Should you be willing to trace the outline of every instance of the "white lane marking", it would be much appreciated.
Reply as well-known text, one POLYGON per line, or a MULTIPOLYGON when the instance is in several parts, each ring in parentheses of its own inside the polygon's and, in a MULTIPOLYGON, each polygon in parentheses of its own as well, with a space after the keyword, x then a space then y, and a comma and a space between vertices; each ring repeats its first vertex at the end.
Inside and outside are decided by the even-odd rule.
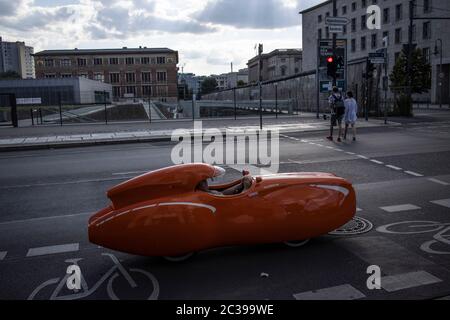
POLYGON ((450 208, 450 199, 445 199, 441 200, 431 201, 431 203, 442 206, 449 208, 450 208))
POLYGON ((399 171, 404 169, 402 169, 402 168, 391 165, 386 165, 386 167, 391 169, 399 171))
POLYGON ((311 291, 295 294, 292 296, 297 300, 354 300, 361 299, 366 297, 364 294, 349 284, 338 286, 311 291))
POLYGON ((41 256, 46 255, 57 254, 62 253, 75 252, 79 251, 79 243, 74 243, 72 244, 58 245, 45 247, 33 248, 29 249, 29 250, 26 256, 29 257, 41 256))
POLYGON ((7 253, 7 251, 2 251, 4 252, 0 252, 0 261, 4 259, 6 257, 7 253))
POLYGON ((0 226, 13 224, 22 223, 32 222, 50 220, 64 218, 68 218, 73 217, 87 215, 93 215, 93 212, 95 212, 95 210, 91 210, 93 211, 89 213, 81 213, 69 215, 54 216, 38 218, 34 218, 21 220, 15 220, 3 222, 0 222, 0 226))
POLYGON ((376 160, 371 160, 371 162, 372 162, 379 165, 384 165, 384 163, 380 161, 376 160))
POLYGON ((408 250, 394 241, 382 236, 362 236, 364 237, 352 238, 344 238, 335 240, 338 245, 355 255, 364 261, 369 265, 377 265, 382 266, 383 274, 388 276, 401 274, 411 272, 412 270, 428 270, 431 268, 435 268, 438 266, 420 255, 408 250))
POLYGON ((362 159, 368 160, 369 158, 365 156, 361 155, 358 155, 356 156, 362 159))
POLYGON ((357 208, 356 211, 359 212, 363 211, 363 209, 359 208, 357 208))
POLYGON ((334 149, 334 148, 330 146, 326 146, 327 149, 334 149))
POLYGON ((399 205, 383 207, 379 208, 382 209, 384 211, 391 213, 408 211, 413 210, 420 210, 421 208, 417 206, 410 204, 402 204, 404 205, 399 205))
POLYGON ((356 155, 356 153, 350 152, 346 152, 346 154, 351 155, 356 155))
POLYGON ((413 272, 402 274, 384 277, 382 277, 381 281, 381 285, 383 289, 389 292, 394 292, 406 289, 443 282, 442 280, 425 271, 416 271, 418 272, 413 272))
POLYGON ((405 173, 416 177, 424 177, 424 175, 414 172, 410 171, 405 171, 405 173))
POLYGON ((338 148, 334 148, 334 150, 340 152, 344 152, 344 150, 338 148))
POLYGON ((435 183, 446 186, 450 185, 450 183, 445 182, 434 178, 429 178, 428 180, 435 183))

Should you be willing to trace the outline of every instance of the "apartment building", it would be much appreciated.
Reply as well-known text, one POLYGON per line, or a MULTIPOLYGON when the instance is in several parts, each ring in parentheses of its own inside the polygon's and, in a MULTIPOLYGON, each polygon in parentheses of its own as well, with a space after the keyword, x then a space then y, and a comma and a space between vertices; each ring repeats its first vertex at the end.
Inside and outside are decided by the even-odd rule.
MULTIPOLYGON (((383 38, 388 38, 388 74, 390 74, 396 61, 402 50, 404 44, 408 44, 409 26, 409 1, 405 0, 337 0, 338 16, 347 18, 349 22, 344 28, 344 34, 338 34, 338 39, 346 39, 348 56, 347 83, 349 88, 357 89, 359 84, 363 83, 363 76, 366 66, 366 59, 370 52, 383 48, 383 38), (378 5, 381 10, 381 30, 368 30, 367 25, 367 7, 371 5, 378 5)), ((429 20, 425 18, 438 17, 448 17, 450 10, 450 0, 415 0, 414 16, 426 19, 414 20, 413 33, 413 41, 423 52, 426 58, 432 64, 432 88, 429 95, 424 99, 430 99, 434 103, 439 102, 440 88, 438 84, 440 59, 440 38, 443 42, 443 63, 442 70, 443 76, 442 80, 443 92, 442 96, 444 103, 449 103, 450 83, 449 79, 450 63, 450 40, 448 36, 450 28, 450 20, 429 20)), ((303 44, 303 53, 302 67, 304 71, 311 71, 316 70, 317 66, 318 39, 331 39, 332 35, 325 22, 326 17, 334 15, 332 1, 328 0, 301 12, 303 20, 302 26, 303 44)))
POLYGON ((113 89, 113 99, 130 98, 150 98, 166 102, 176 102, 178 98, 177 92, 178 52, 167 48, 148 48, 144 47, 134 48, 125 48, 119 49, 84 49, 62 50, 46 50, 34 54, 37 78, 59 78, 82 77, 111 84, 113 89))
POLYGON ((11 71, 15 72, 20 75, 22 79, 31 79, 35 78, 35 73, 33 53, 34 51, 33 47, 26 46, 24 42, 4 42, 0 36, 0 72, 6 72, 11 71))
MULTIPOLYGON (((298 49, 277 49, 269 53, 262 55, 262 80, 265 81, 291 76, 302 72, 302 56, 303 58, 302 50, 298 49)), ((247 64, 249 69, 248 73, 249 83, 257 83, 259 75, 259 55, 249 60, 247 64)))

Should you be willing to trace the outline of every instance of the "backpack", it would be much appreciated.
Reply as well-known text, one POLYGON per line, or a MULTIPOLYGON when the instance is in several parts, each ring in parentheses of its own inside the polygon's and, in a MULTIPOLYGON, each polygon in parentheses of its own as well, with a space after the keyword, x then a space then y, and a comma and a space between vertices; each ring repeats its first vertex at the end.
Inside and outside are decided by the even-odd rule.
POLYGON ((335 109, 345 108, 344 101, 342 96, 341 94, 338 98, 338 96, 333 95, 334 99, 334 105, 335 109))

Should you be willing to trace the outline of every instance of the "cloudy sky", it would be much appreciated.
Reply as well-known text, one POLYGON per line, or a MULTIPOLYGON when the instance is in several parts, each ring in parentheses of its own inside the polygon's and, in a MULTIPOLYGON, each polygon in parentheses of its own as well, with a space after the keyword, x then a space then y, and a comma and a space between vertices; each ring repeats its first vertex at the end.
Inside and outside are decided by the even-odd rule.
POLYGON ((278 48, 301 48, 301 18, 298 12, 324 0, 0 0, 0 34, 4 41, 24 41, 35 48, 35 52, 47 49, 139 47, 137 46, 158 47, 167 47, 179 51, 180 59, 180 67, 184 65, 184 71, 204 75, 228 72, 232 61, 236 68, 244 68, 248 59, 255 55, 255 43, 263 43, 265 52, 278 48))

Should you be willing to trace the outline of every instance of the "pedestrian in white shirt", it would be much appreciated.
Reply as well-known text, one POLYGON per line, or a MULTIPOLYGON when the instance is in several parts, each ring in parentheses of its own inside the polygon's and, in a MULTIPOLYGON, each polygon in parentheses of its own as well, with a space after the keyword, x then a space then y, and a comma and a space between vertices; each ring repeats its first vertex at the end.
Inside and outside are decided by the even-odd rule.
POLYGON ((352 128, 353 134, 353 141, 356 141, 356 126, 358 107, 357 103, 353 96, 353 92, 349 91, 347 94, 347 100, 346 98, 344 102, 345 108, 345 112, 344 116, 345 126, 344 140, 346 140, 349 126, 353 127, 352 128))

